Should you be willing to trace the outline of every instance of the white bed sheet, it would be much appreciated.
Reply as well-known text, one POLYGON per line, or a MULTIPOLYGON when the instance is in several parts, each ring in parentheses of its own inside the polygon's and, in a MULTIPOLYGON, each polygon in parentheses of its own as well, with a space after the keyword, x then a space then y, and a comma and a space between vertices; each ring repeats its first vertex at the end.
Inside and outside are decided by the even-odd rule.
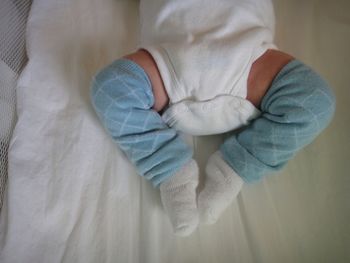
MULTIPOLYGON (((350 262, 350 181, 347 165, 350 148, 348 137, 350 133, 350 118, 348 113, 350 76, 348 70, 350 63, 350 18, 348 1, 314 1, 276 0, 277 40, 279 47, 312 65, 331 83, 338 98, 338 104, 336 116, 330 127, 313 143, 305 149, 278 175, 268 177, 258 184, 245 186, 238 198, 224 214, 216 225, 202 226, 189 238, 178 238, 173 235, 167 218, 162 210, 158 192, 146 181, 136 175, 135 170, 102 129, 90 105, 88 92, 91 76, 100 68, 122 55, 134 50, 138 42, 138 1, 96 0, 34 0, 27 28, 27 49, 29 61, 20 78, 17 91, 18 120, 10 146, 8 186, 0 219, 0 262, 143 262, 244 262, 350 262)), ((186 138, 195 150, 195 157, 203 170, 208 156, 217 148, 223 136, 186 138)))

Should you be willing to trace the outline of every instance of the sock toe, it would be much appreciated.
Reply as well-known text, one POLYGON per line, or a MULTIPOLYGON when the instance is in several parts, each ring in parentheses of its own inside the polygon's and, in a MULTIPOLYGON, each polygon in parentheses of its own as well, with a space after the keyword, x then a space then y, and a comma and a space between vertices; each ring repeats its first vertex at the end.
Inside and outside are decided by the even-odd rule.
MULTIPOLYGON (((210 208, 211 207, 204 207, 199 205, 199 213, 200 221, 202 224, 211 225, 215 223, 218 219, 217 213, 213 212, 210 208)), ((203 202, 202 203, 203 205, 203 202)))
POLYGON ((197 227, 199 223, 198 213, 196 213, 190 218, 175 226, 174 227, 174 233, 175 235, 183 237, 188 236, 194 232, 197 227))
POLYGON ((199 195, 198 200, 198 207, 201 223, 206 224, 214 224, 223 212, 232 202, 238 194, 242 187, 243 181, 223 159, 219 151, 218 151, 212 155, 208 161, 206 169, 206 180, 204 188, 199 195))
POLYGON ((195 161, 193 159, 179 171, 166 181, 160 185, 161 198, 163 206, 170 220, 175 234, 179 236, 188 236, 196 229, 199 223, 199 219, 196 198, 196 189, 198 185, 198 167, 195 161))

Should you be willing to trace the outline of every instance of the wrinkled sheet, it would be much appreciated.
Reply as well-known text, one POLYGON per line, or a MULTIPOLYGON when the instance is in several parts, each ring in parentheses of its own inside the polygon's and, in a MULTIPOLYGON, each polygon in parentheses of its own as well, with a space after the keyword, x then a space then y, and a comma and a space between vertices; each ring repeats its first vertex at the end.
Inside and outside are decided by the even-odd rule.
MULTIPOLYGON (((151 184, 136 175, 136 171, 103 130, 89 102, 89 81, 97 70, 118 57, 134 50, 138 42, 138 1, 96 0, 34 0, 27 27, 27 49, 29 61, 19 80, 17 92, 18 119, 10 146, 8 186, 0 219, 0 262, 153 262, 309 262, 350 262, 350 182, 347 164, 350 153, 350 118, 348 113, 350 76, 348 72, 350 64, 350 18, 348 1, 314 1, 276 0, 277 30, 276 40, 279 47, 311 65, 323 75, 334 88, 338 101, 336 116, 330 127, 291 161, 284 170, 276 175, 266 177, 261 183, 245 186, 237 199, 222 216, 218 223, 212 226, 202 226, 189 238, 178 238, 173 235, 167 218, 162 209, 158 191, 152 188, 151 184)), ((185 137, 193 147, 202 172, 208 157, 223 140, 223 136, 185 137)))

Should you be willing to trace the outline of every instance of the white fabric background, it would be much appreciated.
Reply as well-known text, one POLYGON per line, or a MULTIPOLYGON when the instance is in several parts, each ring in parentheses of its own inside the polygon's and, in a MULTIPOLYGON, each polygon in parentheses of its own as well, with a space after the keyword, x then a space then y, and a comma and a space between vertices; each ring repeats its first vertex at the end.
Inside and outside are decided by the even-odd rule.
MULTIPOLYGON (((35 0, 28 20, 27 47, 29 62, 20 78, 17 93, 18 120, 10 146, 9 175, 8 187, 0 220, 0 262, 197 262, 270 262, 350 262, 350 180, 347 165, 350 154, 348 103, 350 103, 349 75, 350 57, 350 25, 349 4, 348 0, 328 1, 276 0, 277 30, 277 43, 279 47, 311 65, 323 75, 334 88, 338 101, 336 116, 330 127, 313 143, 302 151, 279 175, 268 177, 259 184, 245 186, 238 198, 214 226, 202 226, 189 238, 177 238, 172 234, 169 222, 162 210, 158 192, 151 187, 150 183, 137 176, 134 169, 116 147, 102 129, 90 105, 88 94, 90 78, 98 69, 122 55, 133 50, 137 43, 138 27, 138 1, 94 0, 35 0)), ((222 136, 187 138, 195 149, 195 156, 203 169, 209 155, 214 151, 222 140, 222 136)))

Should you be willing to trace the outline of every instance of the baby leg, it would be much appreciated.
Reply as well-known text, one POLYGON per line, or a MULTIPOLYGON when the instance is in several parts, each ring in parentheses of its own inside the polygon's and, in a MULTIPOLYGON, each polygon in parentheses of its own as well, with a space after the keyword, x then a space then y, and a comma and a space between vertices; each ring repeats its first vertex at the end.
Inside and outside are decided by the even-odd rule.
MULTIPOLYGON (((221 172, 221 178, 219 172, 208 174, 208 179, 205 187, 199 196, 199 209, 203 222, 214 223, 234 198, 241 183, 237 178, 239 176, 244 182, 254 182, 259 180, 265 175, 280 169, 301 149, 313 141, 318 134, 328 125, 335 111, 335 98, 328 86, 313 70, 297 60, 293 60, 282 69, 274 80, 270 88, 261 103, 262 114, 241 132, 227 139, 220 148, 220 152, 215 155, 222 157, 223 167, 231 166, 232 170, 230 180, 226 179, 228 176, 226 170, 221 168, 215 170, 221 172)), ((210 161, 207 166, 215 166, 218 162, 210 161)))
POLYGON ((164 207, 169 216, 174 228, 175 233, 182 235, 188 235, 196 228, 198 221, 195 190, 198 184, 198 168, 192 157, 192 149, 184 142, 180 138, 174 129, 170 129, 162 120, 161 116, 152 109, 154 102, 151 83, 145 71, 137 64, 127 59, 119 59, 98 73, 94 79, 91 94, 91 99, 98 116, 106 129, 128 158, 136 167, 139 174, 150 180, 155 187, 160 186, 161 196, 164 207))

